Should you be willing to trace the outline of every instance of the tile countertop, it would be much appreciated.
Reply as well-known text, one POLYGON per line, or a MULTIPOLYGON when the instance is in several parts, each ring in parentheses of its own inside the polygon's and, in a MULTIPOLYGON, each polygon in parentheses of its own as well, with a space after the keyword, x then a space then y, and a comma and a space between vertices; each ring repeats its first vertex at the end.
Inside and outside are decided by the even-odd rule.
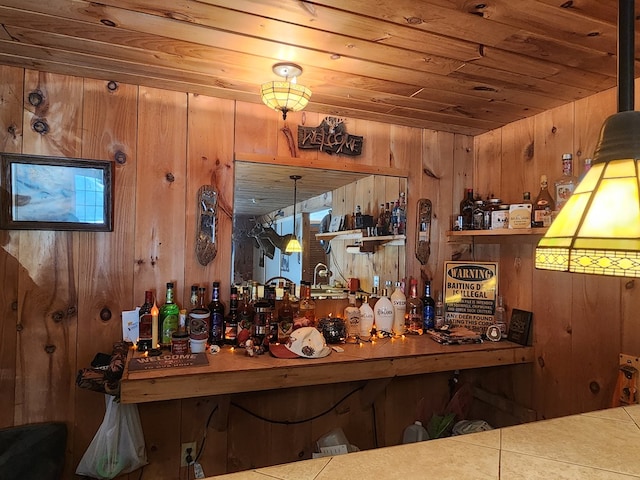
POLYGON ((383 478, 387 480, 423 479, 432 476, 440 480, 540 480, 544 479, 563 480, 619 480, 640 478, 640 405, 633 405, 514 426, 483 432, 418 443, 389 447, 262 468, 214 477, 226 480, 327 480, 365 478, 383 478))

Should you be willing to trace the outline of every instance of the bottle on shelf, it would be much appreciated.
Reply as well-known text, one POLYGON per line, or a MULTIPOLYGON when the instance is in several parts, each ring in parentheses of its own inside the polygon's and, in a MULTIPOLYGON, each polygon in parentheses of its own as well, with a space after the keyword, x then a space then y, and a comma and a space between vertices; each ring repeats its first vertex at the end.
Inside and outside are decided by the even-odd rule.
POLYGON ((502 334, 504 338, 507 333, 507 328, 504 316, 505 316, 505 311, 504 304, 502 296, 497 296, 496 303, 494 319, 494 324, 498 325, 502 334))
POLYGON ((369 299, 365 297, 362 302, 360 308, 360 334, 359 334, 362 339, 368 340, 370 337, 374 322, 374 312, 372 308, 369 303, 369 299))
POLYGON ((153 292, 148 290, 145 293, 145 300, 139 311, 139 337, 137 345, 137 351, 147 351, 155 348, 152 343, 153 335, 153 318, 151 312, 153 305, 153 292))
POLYGON ((402 336, 405 332, 405 321, 406 305, 407 299, 401 288, 401 282, 395 282, 395 288, 390 297, 393 308, 393 324, 392 331, 397 336, 402 336))
POLYGON ((190 294, 190 298, 189 307, 191 311, 199 305, 199 298, 198 289, 199 289, 198 285, 192 285, 191 287, 190 294))
POLYGON ((381 203, 380 205, 376 226, 376 235, 378 236, 382 236, 387 235, 387 231, 385 228, 385 208, 384 203, 381 203))
POLYGON ((316 319, 315 312, 316 306, 315 302, 311 297, 311 287, 310 282, 305 281, 301 281, 301 297, 299 307, 299 314, 306 319, 304 326, 316 326, 316 319))
POLYGON ((369 305, 373 308, 378 300, 379 296, 380 279, 378 275, 374 275, 373 277, 372 290, 368 300, 369 305))
POLYGON ((484 201, 480 199, 474 200, 473 219, 473 230, 482 230, 486 228, 484 223, 484 219, 485 205, 484 201))
POLYGON ((592 158, 585 158, 582 172, 579 178, 579 183, 584 178, 590 169, 592 165, 592 158))
POLYGON ((294 311, 290 299, 289 290, 284 290, 283 298, 278 310, 277 320, 278 330, 278 343, 285 343, 293 329, 294 317, 294 311))
POLYGON ((179 314, 180 307, 174 302, 174 283, 169 281, 166 285, 166 291, 165 302, 159 310, 159 333, 160 337, 159 340, 161 348, 169 349, 171 345, 172 334, 178 330, 179 314))
POLYGON ((224 317, 225 307, 220 298, 220 287, 219 282, 212 282, 212 299, 208 306, 210 313, 210 323, 209 344, 222 346, 224 343, 224 317))
POLYGON ((461 230, 469 230, 473 229, 473 215, 474 205, 473 188, 466 188, 466 195, 460 203, 460 216, 462 217, 462 221, 461 230))
POLYGON ((423 319, 424 312, 423 311, 423 304, 421 300, 418 296, 418 283, 417 279, 413 278, 410 281, 410 292, 406 307, 407 311, 406 330, 408 334, 418 335, 422 333, 424 320, 423 319))
POLYGON ((378 332, 382 332, 386 334, 392 334, 393 326, 393 306, 388 294, 388 288, 383 288, 380 298, 377 301, 374 308, 374 321, 378 332))
POLYGON ((346 324, 347 335, 349 339, 357 339, 360 334, 360 326, 361 318, 360 309, 356 305, 356 295, 354 291, 350 291, 348 295, 348 304, 344 310, 344 321, 346 324))
POLYGON ((254 311, 253 332, 252 336, 256 346, 262 346, 266 350, 268 350, 269 339, 268 334, 272 321, 272 308, 269 302, 263 298, 259 298, 253 305, 254 311))
POLYGON ((444 305, 443 299, 443 295, 442 291, 439 291, 436 297, 435 309, 434 318, 434 327, 439 330, 445 326, 444 305))
POLYGON ((425 284, 424 295, 421 300, 423 304, 423 327, 424 331, 435 328, 435 302, 431 295, 431 286, 430 281, 426 281, 425 284))
POLYGON ((555 190, 555 206, 558 211, 562 208, 572 194, 579 180, 573 174, 573 161, 572 154, 568 153, 562 154, 562 175, 554 182, 555 190))
POLYGON ((540 179, 540 191, 537 196, 533 206, 533 218, 532 227, 546 227, 550 226, 552 218, 552 213, 555 209, 555 202, 548 190, 548 181, 547 176, 543 174, 540 179))
MULTIPOLYGON (((245 341, 252 335, 254 316, 253 301, 252 303, 253 296, 248 287, 243 287, 242 302, 240 305, 238 312, 238 329, 237 342, 239 346, 244 346, 245 341)), ((255 281, 252 285, 252 293, 255 289, 255 296, 257 302, 257 284, 255 281)))
POLYGON ((531 228, 532 222, 531 223, 532 204, 530 198, 530 192, 523 192, 523 201, 519 204, 511 204, 509 210, 509 216, 508 225, 509 229, 518 229, 531 228))
POLYGON ((224 329, 224 343, 228 345, 235 346, 237 345, 237 338, 239 318, 238 309, 239 305, 238 290, 236 286, 232 286, 230 289, 229 312, 225 320, 224 329))

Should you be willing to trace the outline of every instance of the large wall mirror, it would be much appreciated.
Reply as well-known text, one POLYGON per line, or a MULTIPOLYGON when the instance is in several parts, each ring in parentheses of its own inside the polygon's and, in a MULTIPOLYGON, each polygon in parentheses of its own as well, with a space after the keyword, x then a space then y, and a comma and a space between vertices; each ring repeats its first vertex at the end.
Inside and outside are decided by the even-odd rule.
POLYGON ((368 252, 353 253, 353 238, 339 236, 331 240, 317 240, 316 233, 329 231, 329 219, 353 214, 359 205, 362 213, 377 218, 381 203, 394 202, 403 195, 408 197, 406 177, 306 167, 258 163, 236 160, 235 167, 233 249, 233 283, 240 284, 253 280, 263 283, 285 279, 297 284, 304 280, 321 287, 348 285, 349 279, 358 278, 362 291, 370 291, 374 275, 379 276, 381 288, 386 280, 394 282, 405 276, 405 248, 403 240, 388 246, 380 245, 368 252), (285 254, 285 243, 294 233, 302 245, 302 253, 285 254), (296 197, 294 230, 294 187, 296 197), (291 176, 299 176, 295 183, 291 176))

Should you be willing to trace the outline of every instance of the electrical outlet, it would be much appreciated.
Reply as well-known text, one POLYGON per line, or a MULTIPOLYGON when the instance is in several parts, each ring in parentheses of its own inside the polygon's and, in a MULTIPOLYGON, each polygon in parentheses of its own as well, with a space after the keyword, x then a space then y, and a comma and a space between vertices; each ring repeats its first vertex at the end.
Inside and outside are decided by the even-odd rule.
POLYGON ((181 461, 180 465, 183 467, 187 466, 191 464, 195 461, 196 453, 196 441, 192 442, 186 442, 181 444, 180 461, 181 461), (190 462, 187 461, 187 457, 191 458, 190 462))

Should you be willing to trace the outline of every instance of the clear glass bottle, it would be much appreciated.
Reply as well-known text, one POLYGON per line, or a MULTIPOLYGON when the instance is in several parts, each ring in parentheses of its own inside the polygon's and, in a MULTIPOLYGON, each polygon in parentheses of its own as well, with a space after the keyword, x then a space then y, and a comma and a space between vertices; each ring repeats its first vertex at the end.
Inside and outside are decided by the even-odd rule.
POLYGON ((174 301, 174 283, 169 281, 166 285, 166 291, 165 302, 159 310, 159 334, 160 336, 159 340, 161 348, 169 349, 171 345, 172 334, 178 330, 179 314, 179 306, 174 301))
POLYGON ((484 201, 480 199, 474 201, 473 217, 473 230, 482 230, 486 228, 484 222, 484 210, 485 208, 484 201))
POLYGON ((573 165, 572 154, 568 153, 562 154, 562 176, 557 179, 554 183, 555 189, 555 206, 558 211, 562 208, 577 186, 578 180, 573 174, 573 165))
POLYGON ((422 297, 423 309, 423 327, 424 331, 429 329, 433 329, 435 325, 435 302, 431 295, 431 286, 430 281, 426 281, 425 284, 424 296, 422 297))
POLYGON ((344 320, 346 327, 348 338, 353 339, 357 339, 360 334, 360 326, 361 318, 360 309, 356 305, 356 292, 350 291, 348 295, 348 304, 344 311, 344 320))
POLYGON ((306 319, 306 326, 316 326, 316 318, 315 314, 316 306, 315 301, 311 297, 311 287, 310 282, 302 281, 301 284, 301 297, 299 307, 299 314, 306 319))
POLYGON ((388 296, 388 292, 387 288, 383 288, 381 296, 377 301, 374 308, 374 320, 377 331, 382 333, 391 334, 393 329, 393 306, 391 301, 388 296))
POLYGON ((278 309, 277 315, 278 333, 278 342, 283 343, 287 340, 293 328, 294 318, 294 311, 292 307, 288 290, 285 290, 282 301, 278 309))
POLYGON ((443 295, 442 291, 439 291, 436 298, 435 309, 434 321, 434 325, 436 329, 442 329, 445 325, 445 321, 443 295))
POLYGON ((390 298, 393 308, 393 328, 392 328, 394 335, 399 336, 403 335, 405 332, 405 324, 406 302, 407 300, 405 295, 401 288, 401 282, 395 282, 395 288, 390 298))
POLYGON ((540 191, 537 196, 533 206, 533 218, 532 227, 549 227, 552 220, 552 213, 555 209, 555 202, 548 190, 548 181, 547 176, 543 174, 540 179, 540 191))
POLYGON ((417 279, 412 278, 410 282, 410 292, 409 297, 407 300, 407 311, 406 330, 408 334, 417 335, 423 333, 423 304, 421 300, 418 296, 418 284, 417 279))
POLYGON ((374 312, 372 307, 370 306, 368 298, 364 298, 360 307, 360 338, 367 340, 370 338, 372 329, 374 324, 374 312))
POLYGON ((505 316, 505 310, 502 296, 497 296, 496 303, 494 319, 494 323, 499 326, 499 327, 504 338, 507 333, 507 328, 504 316, 505 316))

